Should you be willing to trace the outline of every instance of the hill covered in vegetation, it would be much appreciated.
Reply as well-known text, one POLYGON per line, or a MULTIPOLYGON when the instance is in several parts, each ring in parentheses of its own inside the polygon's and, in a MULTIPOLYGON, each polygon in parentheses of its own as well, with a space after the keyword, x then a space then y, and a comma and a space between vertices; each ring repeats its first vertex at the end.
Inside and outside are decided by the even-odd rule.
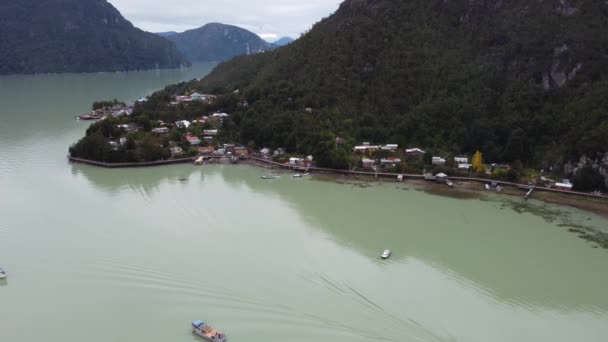
POLYGON ((263 40, 255 34, 239 27, 217 23, 210 23, 196 29, 186 31, 182 33, 170 34, 165 37, 174 42, 179 50, 192 61, 213 61, 215 62, 228 60, 235 56, 253 54, 274 49, 273 45, 263 40))
POLYGON ((589 0, 502 1, 498 0, 416 0, 398 1, 376 0, 346 0, 335 14, 315 25, 312 30, 287 47, 261 55, 240 57, 219 65, 207 78, 186 87, 226 94, 240 88, 240 97, 251 105, 239 111, 242 140, 262 145, 285 146, 294 150, 311 149, 310 141, 330 140, 337 135, 354 141, 392 142, 407 146, 419 145, 457 154, 482 150, 487 160, 550 164, 585 154, 591 155, 605 151, 608 144, 608 102, 604 95, 608 90, 608 35, 604 34, 608 18, 608 3, 589 0), (313 108, 313 114, 304 114, 304 108, 313 108))
POLYGON ((159 36, 137 29, 128 21, 110 4, 105 0, 19 0, 19 1, 0 1, 0 74, 114 71, 162 68, 175 68, 189 64, 173 43, 159 36))
POLYGON ((362 142, 398 144, 403 147, 420 147, 435 155, 472 155, 479 149, 487 162, 523 163, 525 167, 562 169, 567 177, 588 166, 605 176, 608 172, 608 96, 608 35, 604 34, 608 18, 608 3, 589 0, 502 1, 498 0, 346 0, 332 16, 324 19, 292 44, 272 51, 250 56, 240 56, 221 64, 205 79, 170 86, 155 95, 134 114, 157 118, 177 115, 176 110, 167 105, 175 94, 199 92, 221 95, 211 110, 220 109, 231 114, 231 136, 252 147, 280 147, 305 155, 312 154, 321 166, 347 167, 351 161, 352 147, 362 142), (584 154, 586 165, 576 164, 584 154))

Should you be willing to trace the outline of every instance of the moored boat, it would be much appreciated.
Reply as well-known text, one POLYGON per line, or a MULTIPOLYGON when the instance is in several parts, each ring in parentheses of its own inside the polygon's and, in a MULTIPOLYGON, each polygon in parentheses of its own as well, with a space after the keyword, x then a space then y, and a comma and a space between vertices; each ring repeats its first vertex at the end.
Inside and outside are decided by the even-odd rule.
POLYGON ((390 250, 387 249, 383 251, 382 256, 381 254, 382 259, 388 259, 392 253, 390 250))
POLYGON ((6 272, 1 268, 0 269, 0 279, 5 279, 7 276, 6 272))
POLYGON ((266 176, 262 176, 261 179, 267 180, 271 180, 279 178, 279 176, 273 175, 264 175, 266 176))
POLYGON ((221 331, 215 329, 210 326, 202 321, 198 320, 192 322, 192 328, 194 333, 199 336, 208 341, 213 342, 223 342, 227 340, 225 334, 221 331))

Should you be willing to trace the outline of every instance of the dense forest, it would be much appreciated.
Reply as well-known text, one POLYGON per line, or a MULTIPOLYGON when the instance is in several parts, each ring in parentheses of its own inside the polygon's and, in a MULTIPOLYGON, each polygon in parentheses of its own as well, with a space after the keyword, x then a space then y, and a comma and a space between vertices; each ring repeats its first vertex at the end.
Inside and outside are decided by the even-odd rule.
POLYGON ((17 1, 0 1, 0 74, 74 72, 116 71, 161 68, 176 68, 190 64, 173 43, 160 36, 137 29, 128 21, 110 4, 105 0, 21 0, 17 1))
MULTIPOLYGON (((587 155, 593 159, 606 152, 608 144, 608 51, 608 4, 602 1, 582 0, 509 1, 493 0, 415 0, 399 1, 377 0, 346 0, 333 15, 321 21, 294 43, 276 50, 251 56, 241 56, 221 64, 205 79, 170 86, 152 96, 152 100, 134 114, 156 117, 173 115, 167 104, 173 95, 196 91, 223 95, 217 107, 231 113, 237 139, 252 147, 284 147, 297 153, 314 155, 322 166, 345 167, 349 162, 352 146, 363 141, 398 144, 404 147, 420 147, 439 155, 471 155, 479 149, 487 162, 517 162, 533 168, 562 168, 566 162, 587 155), (345 143, 335 144, 338 136, 345 143)), ((602 170, 594 166, 593 178, 602 170)))

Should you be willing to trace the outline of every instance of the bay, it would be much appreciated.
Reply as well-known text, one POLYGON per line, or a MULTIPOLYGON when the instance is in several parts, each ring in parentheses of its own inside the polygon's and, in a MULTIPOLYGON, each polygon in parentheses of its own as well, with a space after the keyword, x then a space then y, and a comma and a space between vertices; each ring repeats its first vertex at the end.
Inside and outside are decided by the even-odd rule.
POLYGON ((287 174, 274 181, 261 180, 264 170, 245 165, 205 166, 180 165, 148 169, 105 170, 66 162, 67 147, 83 135, 87 124, 73 119, 74 115, 88 110, 92 101, 113 98, 132 101, 168 84, 203 76, 213 65, 199 65, 189 70, 0 77, 0 264, 10 275, 0 283, 0 341, 17 342, 42 341, 197 341, 188 328, 191 320, 202 319, 225 331, 231 341, 574 341, 605 341, 608 336, 607 253, 567 231, 568 226, 583 226, 606 232, 607 220, 575 209, 499 196, 465 200, 432 195, 405 184, 336 182, 315 178, 293 179, 287 174), (393 257, 385 262, 378 257, 385 247, 393 250, 393 257))

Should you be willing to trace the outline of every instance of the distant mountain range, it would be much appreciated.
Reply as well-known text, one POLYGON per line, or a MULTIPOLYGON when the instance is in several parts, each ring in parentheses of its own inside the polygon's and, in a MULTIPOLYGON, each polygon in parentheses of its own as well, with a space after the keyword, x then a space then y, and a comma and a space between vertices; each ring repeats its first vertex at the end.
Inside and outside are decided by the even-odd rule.
POLYGON ((168 37, 179 33, 175 31, 169 31, 167 32, 161 32, 155 33, 158 35, 164 37, 168 37))
POLYGON ((274 49, 276 46, 265 41, 255 34, 239 27, 217 23, 210 23, 196 29, 186 31, 182 33, 177 33, 167 32, 159 34, 174 42, 179 50, 191 61, 223 61, 228 60, 235 56, 253 54, 274 49))
POLYGON ((278 40, 272 43, 275 45, 281 47, 279 46, 284 46, 289 44, 293 42, 294 40, 293 38, 289 37, 283 37, 278 40))
POLYGON ((0 74, 78 72, 117 71, 141 69, 166 68, 174 68, 190 64, 188 60, 178 51, 173 43, 157 35, 143 31, 135 27, 121 15, 119 11, 105 0, 21 0, 17 1, 0 1, 0 74))

